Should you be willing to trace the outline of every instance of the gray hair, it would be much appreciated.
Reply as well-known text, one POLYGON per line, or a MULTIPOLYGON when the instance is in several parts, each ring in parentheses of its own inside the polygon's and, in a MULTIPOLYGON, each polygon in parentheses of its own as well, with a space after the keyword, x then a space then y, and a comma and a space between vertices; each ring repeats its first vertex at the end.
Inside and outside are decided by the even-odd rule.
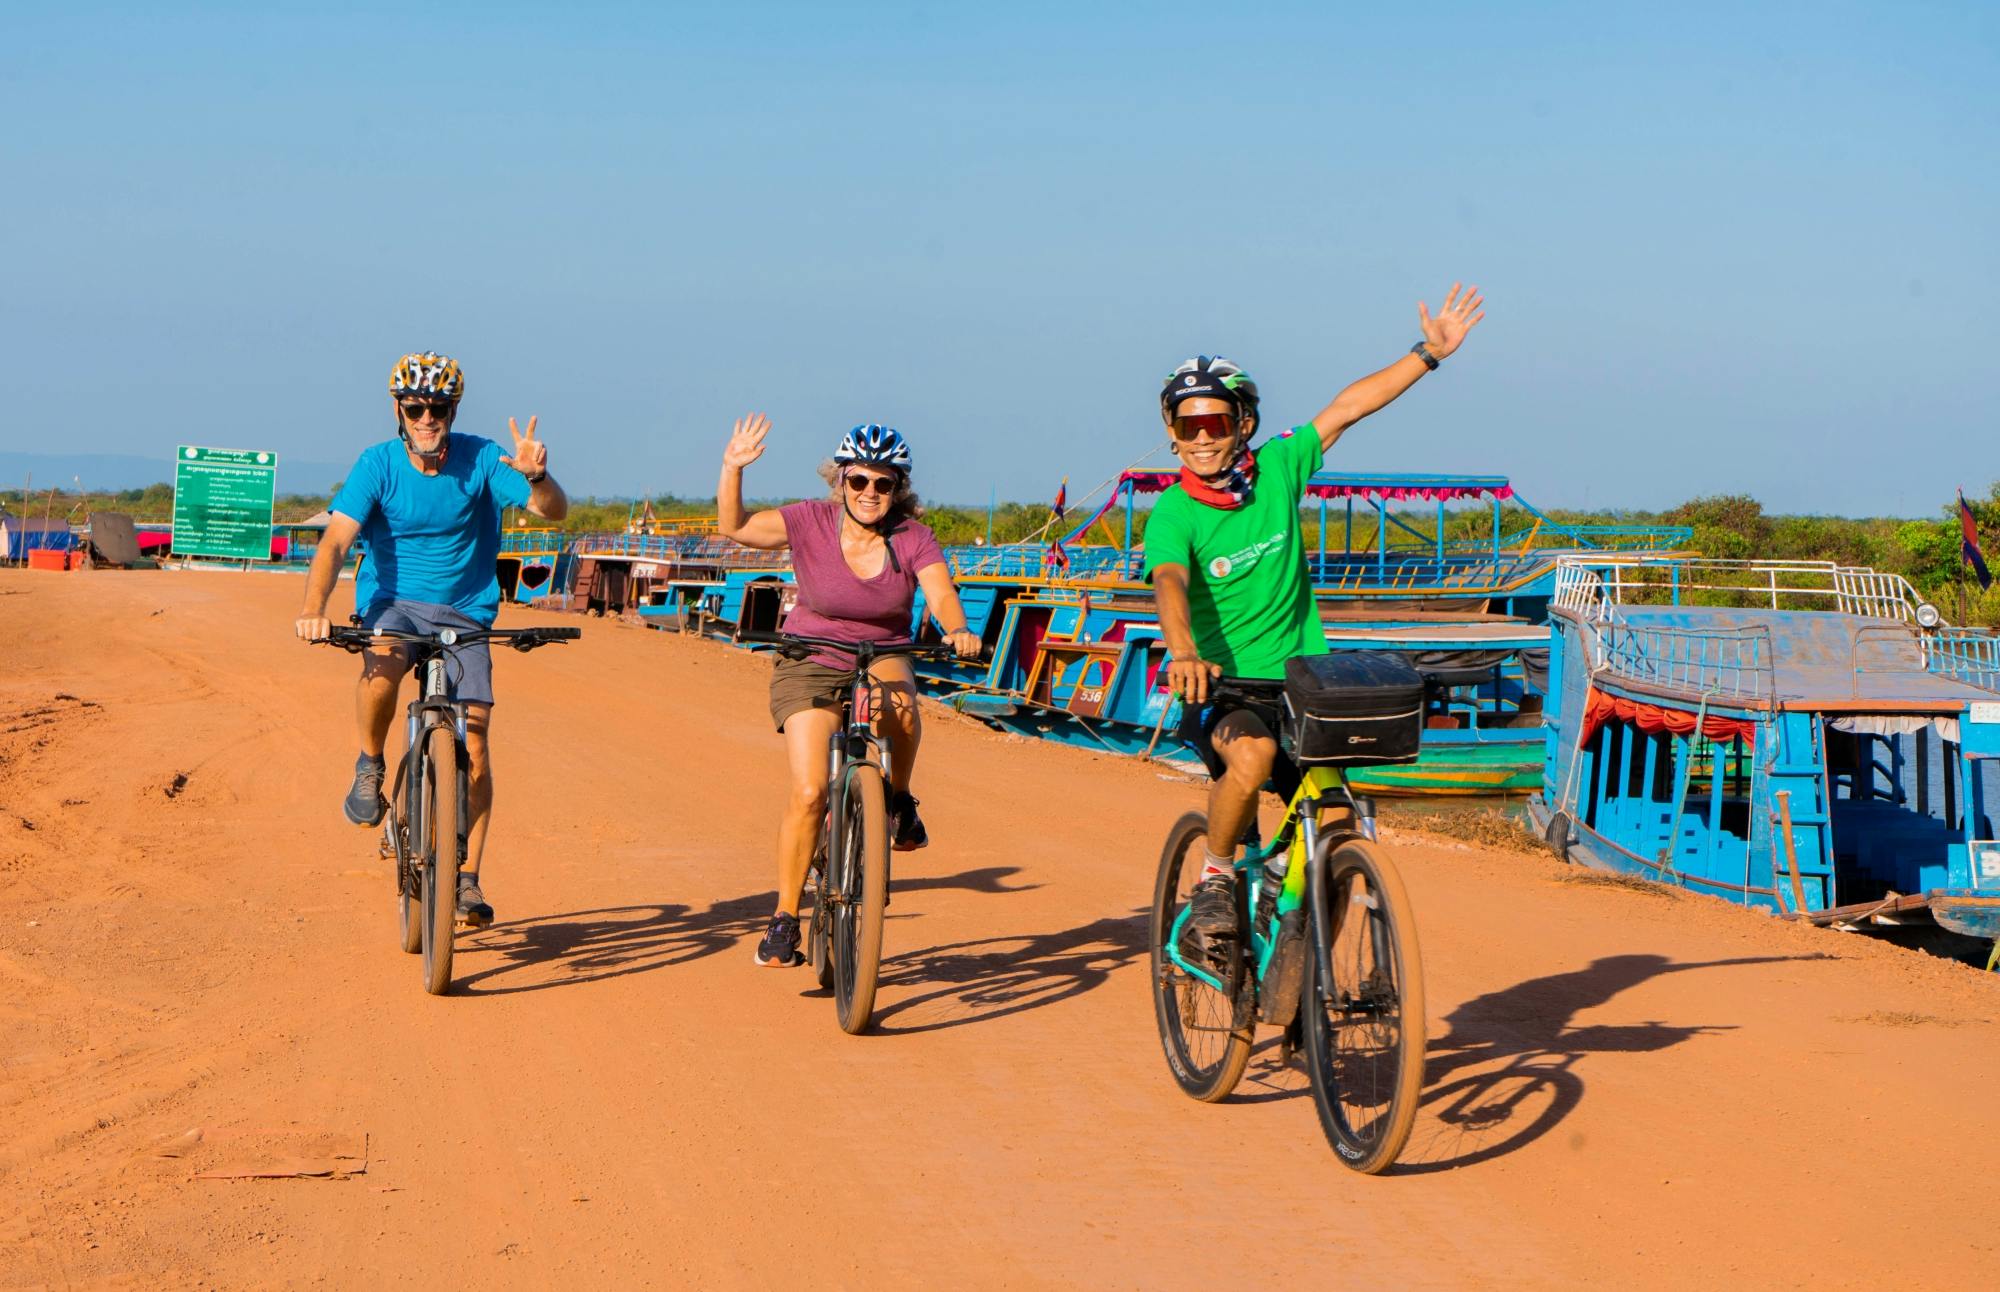
MULTIPOLYGON (((895 471, 899 486, 891 497, 888 520, 895 521, 920 519, 925 513, 925 509, 906 472, 895 471)), ((848 467, 828 459, 819 466, 819 474, 829 487, 831 500, 844 503, 842 495, 844 475, 848 467)))

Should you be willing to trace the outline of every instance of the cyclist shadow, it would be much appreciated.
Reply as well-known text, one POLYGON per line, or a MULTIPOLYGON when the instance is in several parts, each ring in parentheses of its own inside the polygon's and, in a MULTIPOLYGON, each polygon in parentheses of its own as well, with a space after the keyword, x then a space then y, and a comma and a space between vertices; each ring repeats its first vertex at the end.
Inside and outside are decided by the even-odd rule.
MULTIPOLYGON (((775 894, 769 891, 718 901, 701 910, 683 904, 665 903, 594 909, 499 923, 459 941, 460 963, 470 969, 455 980, 453 994, 495 996, 584 984, 681 965, 721 952, 762 935, 773 911, 775 894), (486 967, 486 957, 497 954, 500 962, 486 967)), ((896 891, 962 888, 979 894, 1024 891, 1004 883, 1019 867, 987 867, 945 876, 931 876, 895 882, 896 891)))
MULTIPOLYGON (((1540 1139, 1563 1121, 1581 1102, 1587 1086, 1577 1067, 1591 1054, 1654 1054, 1702 1034, 1733 1030, 1733 1026, 1649 1021, 1637 1024, 1571 1026, 1575 1015, 1606 1003, 1628 989, 1667 974, 1799 960, 1831 959, 1826 955, 1750 957, 1683 963, 1658 954, 1626 954, 1599 958, 1583 969, 1534 978, 1462 1003, 1445 1018, 1450 1030, 1428 1043, 1418 1124, 1391 1174, 1424 1174, 1456 1169, 1502 1157, 1540 1139)), ((1280 1066, 1276 1039, 1260 1045, 1247 1080, 1263 1089, 1243 1097, 1244 1102, 1279 1100, 1308 1094, 1308 1081, 1298 1060, 1280 1066)))
POLYGON ((465 963, 478 966, 491 954, 498 954, 500 963, 464 974, 454 984, 454 993, 471 996, 512 994, 587 983, 671 967, 718 953, 762 932, 771 915, 774 894, 768 892, 720 901, 701 911, 679 904, 647 904, 590 910, 493 924, 489 929, 461 940, 459 954, 474 953, 465 963))
POLYGON ((1005 936, 937 945, 889 957, 883 962, 880 986, 893 993, 915 988, 915 995, 901 995, 886 1005, 878 1005, 873 1032, 886 1035, 913 1035, 994 1020, 1067 1001, 1097 988, 1114 972, 1147 956, 1146 914, 1103 919, 1081 926, 1048 934, 1005 936))

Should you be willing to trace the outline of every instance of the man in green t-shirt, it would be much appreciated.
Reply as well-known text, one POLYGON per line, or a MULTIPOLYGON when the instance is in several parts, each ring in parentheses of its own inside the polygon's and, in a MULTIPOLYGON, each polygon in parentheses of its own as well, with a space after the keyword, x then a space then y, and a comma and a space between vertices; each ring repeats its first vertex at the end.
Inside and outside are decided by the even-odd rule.
POLYGON ((1179 365, 1161 391, 1161 411, 1181 463, 1180 482, 1163 493, 1144 529, 1146 576, 1154 585, 1160 623, 1170 654, 1167 679, 1189 713, 1200 715, 1189 731, 1212 775, 1205 864, 1191 901, 1190 924, 1199 938, 1234 931, 1233 861, 1262 786, 1270 779, 1279 754, 1276 709, 1237 695, 1209 705, 1211 683, 1221 676, 1281 680, 1287 658, 1327 651, 1307 566, 1299 510, 1309 479, 1345 430, 1390 403, 1457 349, 1483 314, 1479 291, 1454 284, 1436 317, 1419 301, 1422 340, 1394 364, 1350 384, 1311 420, 1253 451, 1249 446, 1259 426, 1259 392, 1247 373, 1225 358, 1202 356, 1179 365))

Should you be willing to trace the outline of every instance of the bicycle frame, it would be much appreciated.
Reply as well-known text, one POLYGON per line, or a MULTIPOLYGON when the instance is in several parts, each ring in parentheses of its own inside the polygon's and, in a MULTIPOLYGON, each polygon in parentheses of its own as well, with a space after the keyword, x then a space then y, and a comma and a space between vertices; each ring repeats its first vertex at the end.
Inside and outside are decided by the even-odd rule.
POLYGON ((868 672, 874 653, 864 648, 856 657, 856 677, 851 689, 849 721, 828 740, 828 820, 824 842, 828 871, 828 887, 837 901, 848 901, 850 877, 842 871, 837 876, 832 873, 836 856, 844 858, 846 849, 840 845, 845 839, 852 770, 857 763, 876 762, 880 767, 886 784, 890 775, 891 761, 888 742, 874 731, 877 682, 868 672))
MULTIPOLYGON (((437 649, 421 662, 423 682, 419 695, 407 706, 405 760, 407 772, 404 787, 412 828, 411 839, 421 838, 422 812, 428 809, 423 783, 428 758, 425 734, 435 726, 450 725, 458 750, 458 782, 457 787, 459 832, 456 840, 454 864, 462 863, 465 857, 469 788, 467 772, 469 765, 466 749, 467 715, 466 705, 448 698, 445 652, 437 649)), ((405 875, 406 885, 414 877, 405 875)))
MULTIPOLYGON (((1279 945, 1276 931, 1283 919, 1304 904, 1309 893, 1315 898, 1312 910, 1325 910, 1323 866, 1315 864, 1323 828, 1318 818, 1327 807, 1347 806, 1354 815, 1354 826, 1335 831, 1375 841, 1376 829, 1372 814, 1364 814, 1341 768, 1313 767, 1301 769, 1301 784, 1267 847, 1252 846, 1233 866, 1243 879, 1242 896, 1254 918, 1266 882, 1265 863, 1282 852, 1288 855, 1287 870, 1268 925, 1260 927, 1251 919, 1251 948, 1255 978, 1262 983, 1279 945)), ((1204 966, 1188 961, 1180 951, 1181 937, 1192 908, 1184 905, 1168 935, 1165 950, 1170 960, 1184 972, 1221 992, 1228 987, 1204 966)), ((1318 962, 1318 980, 1329 1002, 1332 982, 1328 931, 1314 918, 1310 950, 1318 962)))

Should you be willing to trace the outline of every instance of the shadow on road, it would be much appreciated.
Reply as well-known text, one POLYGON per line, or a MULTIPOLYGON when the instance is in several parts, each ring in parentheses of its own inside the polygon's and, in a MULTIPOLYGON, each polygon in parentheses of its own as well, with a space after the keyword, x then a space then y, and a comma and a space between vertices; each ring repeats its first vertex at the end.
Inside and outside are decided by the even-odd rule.
MULTIPOLYGON (((461 937, 456 953, 463 971, 453 984, 454 993, 470 996, 503 995, 578 985, 671 967, 723 951, 761 936, 775 906, 775 894, 768 891, 719 901, 701 910, 673 903, 604 908, 497 923, 482 932, 461 937)), ((1004 883, 1018 867, 985 867, 955 874, 893 881, 896 893, 955 888, 985 894, 1025 891, 1004 883)))
POLYGON ((889 957, 882 965, 881 987, 892 994, 915 988, 917 993, 878 1007, 873 1032, 886 1035, 911 1035, 989 1021, 1069 1000, 1101 985, 1111 973, 1146 956, 1146 918, 1142 915, 1102 919, 1080 927, 1047 934, 1007 936, 938 945, 889 957))
MULTIPOLYGON (((1461 1168, 1509 1154, 1545 1136, 1578 1106, 1586 1090, 1578 1065, 1592 1054, 1641 1054, 1662 1051, 1703 1033, 1733 1030, 1730 1026, 1652 1022, 1572 1027, 1575 1015, 1606 1003, 1628 989, 1669 974, 1799 960, 1832 959, 1824 955, 1751 957, 1682 963, 1654 953, 1600 957, 1585 968, 1533 979, 1466 1001, 1445 1018, 1450 1030, 1429 1042, 1419 1121, 1392 1174, 1421 1174, 1461 1168)), ((1299 1059, 1281 1065, 1276 1037, 1259 1045, 1240 1102, 1263 1102, 1309 1095, 1309 1085, 1299 1059)))

